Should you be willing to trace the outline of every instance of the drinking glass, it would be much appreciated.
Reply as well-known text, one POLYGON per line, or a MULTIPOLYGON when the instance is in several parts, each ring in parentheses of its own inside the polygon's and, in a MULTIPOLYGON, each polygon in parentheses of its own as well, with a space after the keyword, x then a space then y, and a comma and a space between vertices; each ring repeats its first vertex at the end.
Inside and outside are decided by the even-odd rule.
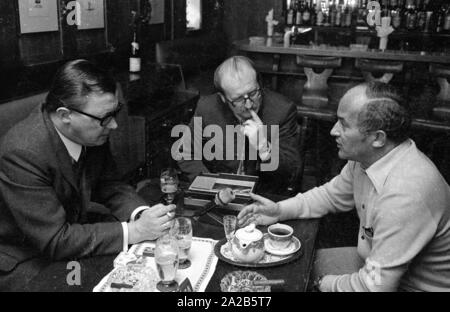
POLYGON ((171 168, 167 168, 162 170, 162 172, 160 176, 160 182, 161 190, 165 195, 165 201, 167 205, 172 204, 173 201, 175 197, 175 195, 178 189, 178 184, 179 182, 177 172, 175 169, 171 168))
POLYGON ((179 262, 178 255, 178 245, 176 239, 170 235, 166 234, 167 235, 162 236, 156 241, 156 245, 154 253, 156 265, 159 277, 161 279, 157 284, 157 289, 163 292, 172 292, 178 290, 178 284, 175 280, 179 262))
POLYGON ((192 224, 190 219, 185 217, 179 217, 175 219, 172 229, 171 227, 171 232, 172 236, 176 238, 178 244, 179 250, 179 269, 185 269, 191 266, 191 262, 188 258, 189 253, 192 243, 192 237, 193 233, 192 224))
POLYGON ((225 235, 227 239, 229 248, 231 251, 231 241, 234 236, 234 234, 236 230, 237 221, 237 217, 234 215, 225 215, 223 218, 223 223, 224 227, 225 235))

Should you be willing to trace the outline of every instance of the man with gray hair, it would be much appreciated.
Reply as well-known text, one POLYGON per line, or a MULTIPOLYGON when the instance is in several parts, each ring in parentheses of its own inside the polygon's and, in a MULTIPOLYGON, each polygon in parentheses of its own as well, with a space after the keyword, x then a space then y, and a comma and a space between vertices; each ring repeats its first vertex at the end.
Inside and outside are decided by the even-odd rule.
POLYGON ((292 175, 292 168, 298 164, 299 158, 296 107, 294 103, 278 93, 263 88, 262 84, 251 60, 243 56, 234 56, 224 61, 216 70, 214 76, 214 83, 217 93, 202 97, 199 102, 195 113, 189 125, 191 132, 195 134, 195 128, 203 129, 216 127, 224 136, 222 145, 215 144, 213 154, 219 156, 212 159, 204 155, 201 159, 194 159, 194 154, 192 146, 198 145, 203 149, 210 137, 192 135, 188 140, 194 144, 183 142, 183 159, 179 160, 178 164, 180 168, 187 176, 191 180, 201 173, 244 173, 250 175, 259 175, 262 189, 265 186, 273 191, 275 186, 282 188, 292 175), (235 133, 226 132, 229 127, 236 127, 244 136, 245 148, 235 138, 235 133), (253 159, 251 151, 255 151, 253 159))
POLYGON ((313 272, 316 287, 321 291, 450 291, 450 188, 435 166, 416 146, 408 137, 411 121, 409 114, 402 104, 401 98, 391 86, 380 82, 374 82, 357 86, 348 91, 341 100, 337 112, 338 120, 331 131, 339 150, 339 157, 348 161, 341 173, 326 184, 289 199, 276 203, 257 195, 251 195, 255 202, 242 210, 238 216, 240 225, 254 223, 266 225, 289 219, 321 217, 328 213, 347 211, 356 208, 360 221, 360 227, 357 247, 334 248, 318 250, 313 272))

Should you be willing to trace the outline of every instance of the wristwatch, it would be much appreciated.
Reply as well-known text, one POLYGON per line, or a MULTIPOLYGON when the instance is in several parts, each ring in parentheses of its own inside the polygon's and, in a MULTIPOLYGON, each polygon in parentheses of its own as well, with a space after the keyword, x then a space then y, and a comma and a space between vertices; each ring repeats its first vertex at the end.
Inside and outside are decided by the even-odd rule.
POLYGON ((321 276, 316 277, 314 281, 313 282, 313 289, 318 292, 321 292, 320 285, 322 281, 323 277, 323 275, 321 276))

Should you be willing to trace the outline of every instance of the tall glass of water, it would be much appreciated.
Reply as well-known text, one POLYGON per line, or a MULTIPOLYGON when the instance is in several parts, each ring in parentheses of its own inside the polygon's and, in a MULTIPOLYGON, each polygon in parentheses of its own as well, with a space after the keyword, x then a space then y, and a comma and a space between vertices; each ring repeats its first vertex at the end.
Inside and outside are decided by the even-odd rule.
POLYGON ((223 218, 223 222, 225 235, 228 242, 228 246, 231 251, 231 241, 234 236, 234 234, 236 230, 237 221, 237 217, 234 215, 225 215, 223 218))
POLYGON ((156 241, 156 245, 154 253, 158 274, 161 280, 157 284, 157 289, 163 292, 172 292, 178 290, 178 284, 175 280, 179 262, 178 255, 178 245, 176 239, 170 235, 166 234, 161 237, 156 241))
POLYGON ((190 219, 185 217, 179 217, 175 219, 172 229, 171 227, 171 233, 177 240, 179 251, 179 269, 183 269, 187 268, 191 266, 191 262, 189 259, 189 253, 192 243, 192 239, 193 233, 192 224, 190 219))
POLYGON ((166 204, 172 204, 174 200, 176 192, 177 192, 178 188, 178 184, 179 182, 177 172, 174 168, 167 168, 162 170, 162 172, 160 176, 160 182, 161 190, 165 195, 165 200, 166 204))

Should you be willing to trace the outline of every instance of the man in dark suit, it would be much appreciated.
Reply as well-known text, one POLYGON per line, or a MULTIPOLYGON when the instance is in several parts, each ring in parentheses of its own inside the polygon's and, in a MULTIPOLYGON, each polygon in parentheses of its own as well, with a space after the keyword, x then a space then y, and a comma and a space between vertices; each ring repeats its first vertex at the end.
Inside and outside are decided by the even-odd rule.
POLYGON ((218 92, 200 99, 195 113, 189 125, 191 136, 183 136, 180 140, 179 150, 182 151, 178 164, 181 170, 191 181, 202 172, 211 172, 242 173, 260 176, 261 187, 273 190, 275 186, 286 186, 299 161, 296 108, 294 103, 278 93, 263 88, 257 77, 257 73, 251 60, 243 56, 234 56, 224 61, 216 70, 214 77, 214 84, 218 92), (207 141, 217 139, 217 134, 222 135, 222 144, 215 144, 211 151, 212 155, 205 155, 212 143, 207 141), (200 146, 203 153, 202 158, 195 157, 195 145, 200 146), (243 135, 244 148, 239 139, 235 139, 234 135, 243 135), (195 135, 198 130, 210 129, 202 135, 195 135), (232 133, 233 127, 238 130, 232 133))
POLYGON ((107 143, 110 132, 118 127, 115 118, 120 109, 116 92, 116 83, 109 75, 85 60, 77 60, 65 64, 57 73, 45 102, 41 105, 27 118, 12 128, 2 139, 0 146, 0 290, 19 290, 46 265, 53 261, 74 259, 105 254, 113 254, 127 249, 127 245, 157 238, 171 226, 174 206, 157 205, 150 208, 135 192, 133 188, 118 181, 113 160, 107 143), (90 218, 93 207, 101 207, 107 214, 93 222, 90 218))

